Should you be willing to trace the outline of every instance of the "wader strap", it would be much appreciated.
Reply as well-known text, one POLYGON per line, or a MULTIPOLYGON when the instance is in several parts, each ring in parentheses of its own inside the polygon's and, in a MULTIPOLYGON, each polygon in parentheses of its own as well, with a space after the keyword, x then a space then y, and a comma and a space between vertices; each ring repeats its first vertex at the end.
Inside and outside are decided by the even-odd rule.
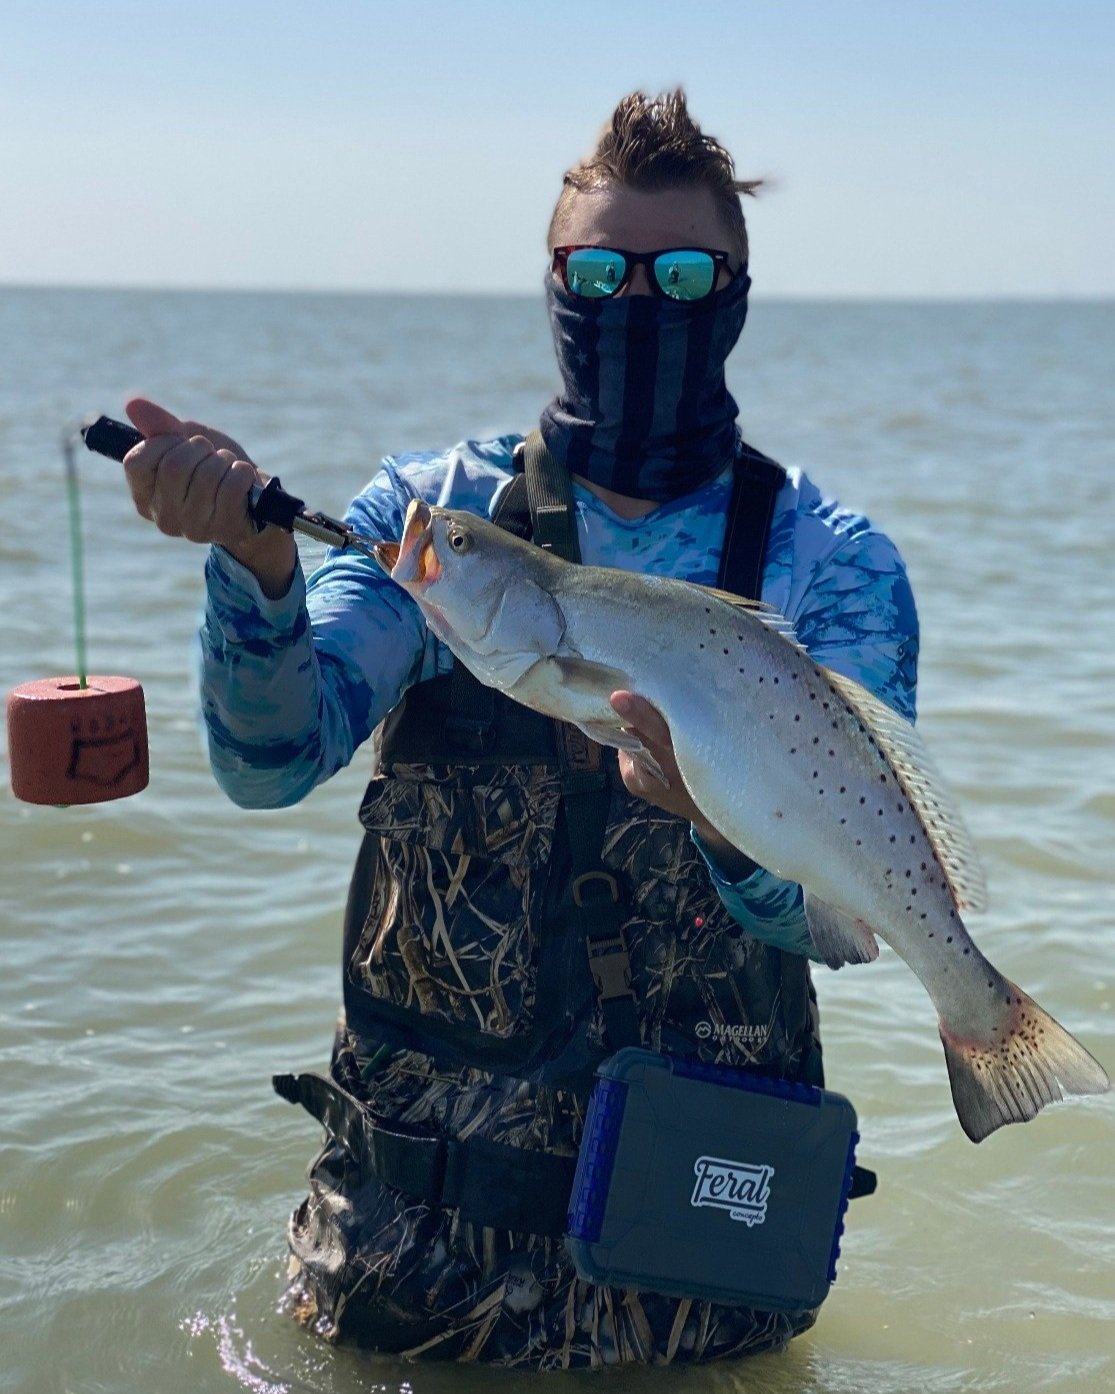
POLYGON ((290 1103, 302 1105, 362 1169, 372 1171, 382 1182, 429 1205, 454 1208, 470 1223, 497 1229, 555 1237, 565 1234, 567 1209, 577 1160, 471 1137, 463 1140, 415 1133, 374 1122, 359 1101, 329 1079, 314 1073, 273 1076, 274 1091, 290 1103))
POLYGON ((580 556, 577 541, 571 476, 566 468, 557 464, 547 448, 540 431, 534 430, 524 440, 524 472, 533 527, 532 539, 536 544, 570 562, 580 562, 580 556))
POLYGON ((727 520, 718 585, 721 589, 751 599, 760 599, 764 556, 774 509, 775 498, 787 477, 784 468, 744 443, 735 464, 733 492, 727 520))
POLYGON ((602 866, 602 854, 611 799, 602 748, 571 724, 557 723, 557 746, 562 777, 562 806, 570 854, 573 902, 577 919, 587 950, 590 971, 602 1014, 605 1046, 611 1051, 640 1044, 641 1036, 635 995, 631 986, 631 964, 623 930, 626 914, 617 879, 602 866))
MULTIPOLYGON (((602 748, 570 723, 556 722, 556 742, 562 779, 562 810, 570 853, 573 906, 587 950, 590 972, 602 1014, 605 1046, 612 1051, 641 1044, 641 1036, 635 995, 631 987, 631 965, 623 930, 626 914, 616 877, 604 869, 602 856, 611 797, 602 748)), ((571 562, 580 563, 571 475, 554 460, 538 430, 527 435, 523 448, 523 466, 531 514, 533 542, 571 562)))
MULTIPOLYGON (((490 749, 494 741, 497 709, 496 691, 478 681, 461 662, 455 660, 451 671, 449 712, 444 725, 445 741, 453 751, 482 755, 490 749)), ((524 539, 530 536, 531 512, 527 479, 521 474, 515 477, 505 491, 493 519, 497 525, 524 539)))

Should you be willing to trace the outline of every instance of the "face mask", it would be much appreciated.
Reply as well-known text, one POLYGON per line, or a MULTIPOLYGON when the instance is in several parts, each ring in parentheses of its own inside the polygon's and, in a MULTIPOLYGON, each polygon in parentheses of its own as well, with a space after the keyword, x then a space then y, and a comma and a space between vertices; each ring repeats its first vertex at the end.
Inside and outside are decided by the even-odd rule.
POLYGON ((727 288, 695 303, 680 303, 649 294, 592 300, 572 293, 548 274, 546 294, 563 389, 542 413, 540 429, 550 453, 571 472, 622 495, 663 502, 692 492, 727 467, 735 455, 737 405, 726 387, 723 369, 745 323, 750 280, 743 266, 727 288))

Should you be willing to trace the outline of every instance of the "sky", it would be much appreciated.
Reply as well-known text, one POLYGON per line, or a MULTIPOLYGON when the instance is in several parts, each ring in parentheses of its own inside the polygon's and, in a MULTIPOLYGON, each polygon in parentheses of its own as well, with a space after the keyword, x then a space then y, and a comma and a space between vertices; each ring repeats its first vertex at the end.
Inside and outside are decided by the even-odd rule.
POLYGON ((761 198, 747 203, 755 294, 784 297, 1111 297, 1115 290, 1115 0, 414 0, 0 0, 0 284, 535 293, 545 268, 545 231, 563 170, 591 149, 598 131, 624 92, 685 86, 693 115, 734 154, 738 175, 770 180, 761 198))

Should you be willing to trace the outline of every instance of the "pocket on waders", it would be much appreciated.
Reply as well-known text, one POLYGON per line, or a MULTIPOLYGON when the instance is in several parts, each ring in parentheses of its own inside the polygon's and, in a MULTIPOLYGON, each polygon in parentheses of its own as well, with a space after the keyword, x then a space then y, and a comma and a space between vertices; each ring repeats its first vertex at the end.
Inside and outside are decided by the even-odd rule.
POLYGON ((378 837, 377 859, 364 927, 348 967, 355 981, 375 998, 492 1038, 509 1039, 529 1032, 534 1020, 541 952, 542 904, 548 878, 560 792, 557 776, 542 766, 420 766, 395 764, 390 775, 377 776, 370 785, 359 815, 364 828, 378 837))

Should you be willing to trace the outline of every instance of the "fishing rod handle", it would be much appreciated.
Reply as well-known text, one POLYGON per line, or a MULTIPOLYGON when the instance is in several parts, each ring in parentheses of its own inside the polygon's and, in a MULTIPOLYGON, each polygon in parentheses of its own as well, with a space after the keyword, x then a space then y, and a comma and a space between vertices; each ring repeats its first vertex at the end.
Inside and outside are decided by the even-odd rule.
MULTIPOLYGON (((251 488, 248 501, 249 514, 258 530, 269 524, 280 527, 289 532, 294 531, 294 523, 304 509, 304 501, 281 489, 279 478, 273 477, 264 485, 254 484, 251 488)), ((90 450, 120 462, 132 448, 144 440, 143 434, 130 425, 105 416, 100 417, 81 428, 81 435, 90 450)))

